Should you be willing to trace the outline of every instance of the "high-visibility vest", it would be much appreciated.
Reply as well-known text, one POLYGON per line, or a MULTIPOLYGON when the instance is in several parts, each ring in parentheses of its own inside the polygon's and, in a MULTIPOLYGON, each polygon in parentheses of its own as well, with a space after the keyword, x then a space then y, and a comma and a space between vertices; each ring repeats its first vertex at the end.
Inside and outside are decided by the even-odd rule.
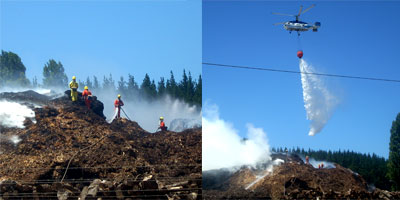
POLYGON ((73 81, 71 81, 69 85, 72 90, 73 88, 76 89, 78 88, 78 83, 73 81))

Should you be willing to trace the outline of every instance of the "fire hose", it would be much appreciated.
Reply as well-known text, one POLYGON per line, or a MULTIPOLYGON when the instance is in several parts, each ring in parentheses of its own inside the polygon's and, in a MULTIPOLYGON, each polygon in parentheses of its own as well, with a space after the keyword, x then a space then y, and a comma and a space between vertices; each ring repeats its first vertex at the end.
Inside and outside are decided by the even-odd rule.
POLYGON ((122 107, 120 107, 120 108, 128 119, 131 121, 132 121, 126 113, 122 107))

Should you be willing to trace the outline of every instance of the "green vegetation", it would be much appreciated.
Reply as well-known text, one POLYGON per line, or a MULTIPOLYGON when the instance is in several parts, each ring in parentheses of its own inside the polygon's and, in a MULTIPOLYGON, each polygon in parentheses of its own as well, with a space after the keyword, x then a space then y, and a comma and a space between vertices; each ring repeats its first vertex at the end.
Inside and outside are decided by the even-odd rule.
POLYGON ((25 73, 26 69, 20 58, 16 53, 3 51, 2 52, 0 56, 0 86, 4 86, 6 85, 11 87, 16 86, 29 86, 30 84, 29 80, 26 78, 25 73))
MULTIPOLYGON (((133 100, 156 100, 162 98, 167 95, 184 101, 192 105, 196 105, 201 107, 202 99, 202 79, 200 74, 198 79, 194 80, 190 72, 183 71, 182 81, 177 82, 172 71, 170 73, 170 78, 168 79, 161 77, 157 84, 147 73, 139 86, 133 75, 129 74, 126 81, 125 77, 120 77, 119 81, 116 82, 110 73, 108 77, 104 76, 102 84, 96 76, 93 76, 93 79, 87 76, 86 80, 81 80, 79 76, 77 76, 79 85, 81 90, 86 85, 90 90, 97 91, 104 90, 112 92, 117 92, 123 95, 124 99, 133 100)), ((16 53, 2 51, 0 58, 0 87, 6 86, 13 87, 34 87, 57 88, 64 88, 68 89, 68 78, 65 72, 65 69, 60 61, 56 62, 54 59, 50 59, 43 67, 43 84, 40 85, 36 77, 33 78, 32 83, 26 78, 25 73, 26 69, 22 62, 20 57, 16 53)))
POLYGON ((51 59, 45 65, 43 69, 43 77, 44 75, 43 82, 43 86, 49 88, 61 87, 65 87, 67 84, 68 79, 64 71, 64 68, 60 61, 58 64, 55 60, 51 59))
POLYGON ((103 85, 104 86, 100 87, 97 80, 97 77, 93 76, 93 83, 89 77, 87 77, 86 82, 79 82, 80 85, 87 85, 90 89, 92 84, 93 84, 93 90, 102 90, 115 91, 119 93, 124 96, 124 99, 137 99, 154 100, 162 98, 166 95, 182 100, 192 105, 196 105, 201 107, 202 99, 202 79, 200 75, 197 81, 193 79, 190 72, 187 75, 184 69, 182 79, 179 83, 175 81, 174 73, 171 70, 170 74, 170 78, 166 80, 162 76, 156 85, 155 80, 150 78, 150 77, 147 73, 139 87, 138 83, 135 80, 134 76, 128 73, 128 81, 125 81, 125 77, 121 77, 117 83, 117 87, 115 87, 115 82, 110 74, 108 78, 104 77, 103 81, 103 85))
POLYGON ((396 116, 396 120, 392 122, 391 133, 389 148, 390 152, 389 153, 389 159, 387 164, 388 170, 387 174, 388 178, 392 181, 392 190, 400 190, 400 113, 396 116))

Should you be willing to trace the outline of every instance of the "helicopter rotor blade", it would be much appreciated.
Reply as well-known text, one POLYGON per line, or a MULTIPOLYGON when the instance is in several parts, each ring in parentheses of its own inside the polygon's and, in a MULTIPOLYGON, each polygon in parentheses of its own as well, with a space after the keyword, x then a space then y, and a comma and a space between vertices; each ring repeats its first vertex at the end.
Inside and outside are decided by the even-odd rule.
MULTIPOLYGON (((303 14, 308 11, 312 8, 315 7, 315 4, 312 5, 308 8, 304 10, 301 14, 303 14)), ((299 15, 300 15, 300 14, 299 13, 299 15)))
POLYGON ((278 23, 274 23, 273 25, 285 24, 285 22, 280 22, 278 23))
POLYGON ((303 6, 301 4, 298 15, 296 16, 300 16, 303 8, 303 6))
POLYGON ((287 14, 277 13, 273 12, 272 14, 277 15, 289 16, 293 17, 296 15, 287 14))

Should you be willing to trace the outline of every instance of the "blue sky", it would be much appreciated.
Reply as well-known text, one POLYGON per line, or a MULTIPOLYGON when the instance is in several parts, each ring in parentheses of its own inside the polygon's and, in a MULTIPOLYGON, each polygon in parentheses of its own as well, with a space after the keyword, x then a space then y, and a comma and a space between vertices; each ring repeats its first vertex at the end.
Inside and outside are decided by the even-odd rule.
POLYGON ((31 79, 36 76, 41 83, 43 66, 50 58, 61 62, 64 66, 69 79, 74 75, 79 79, 84 79, 88 76, 96 75, 100 80, 112 73, 114 80, 129 73, 135 76, 137 83, 141 83, 146 72, 152 78, 158 81, 160 77, 169 77, 171 69, 179 81, 182 76, 183 69, 189 70, 196 79, 201 73, 201 19, 201 2, 194 0, 181 1, 177 0, 155 1, 142 1, 138 0, 130 1, 119 0, 87 1, 70 0, 64 1, 0 0, 0 46, 2 50, 15 52, 20 56, 27 69, 26 75, 31 79))
MULTIPOLYGON (((299 61, 296 55, 297 49, 302 48, 304 52, 304 59, 320 73, 326 73, 395 79, 400 79, 399 56, 400 2, 384 1, 353 1, 349 2, 321 1, 204 1, 203 6, 203 62, 261 67, 299 71, 299 61), (291 17, 272 15, 271 12, 297 14, 300 5, 307 7, 316 2, 315 7, 301 17, 302 21, 312 23, 319 21, 322 25, 318 32, 306 32, 301 35, 300 46, 296 33, 289 34, 282 26, 273 26, 273 23, 292 20, 291 17)), ((308 136, 309 125, 304 107, 301 83, 299 74, 292 74, 239 69, 220 68, 203 65, 203 103, 218 104, 221 118, 232 123, 244 138, 246 131, 246 123, 251 123, 267 132, 271 147, 298 147, 331 150, 347 149, 365 153, 374 153, 387 158, 391 124, 400 110, 400 84, 396 83, 337 78, 321 77, 326 85, 340 99, 340 103, 333 116, 321 132, 315 136, 308 136)))

